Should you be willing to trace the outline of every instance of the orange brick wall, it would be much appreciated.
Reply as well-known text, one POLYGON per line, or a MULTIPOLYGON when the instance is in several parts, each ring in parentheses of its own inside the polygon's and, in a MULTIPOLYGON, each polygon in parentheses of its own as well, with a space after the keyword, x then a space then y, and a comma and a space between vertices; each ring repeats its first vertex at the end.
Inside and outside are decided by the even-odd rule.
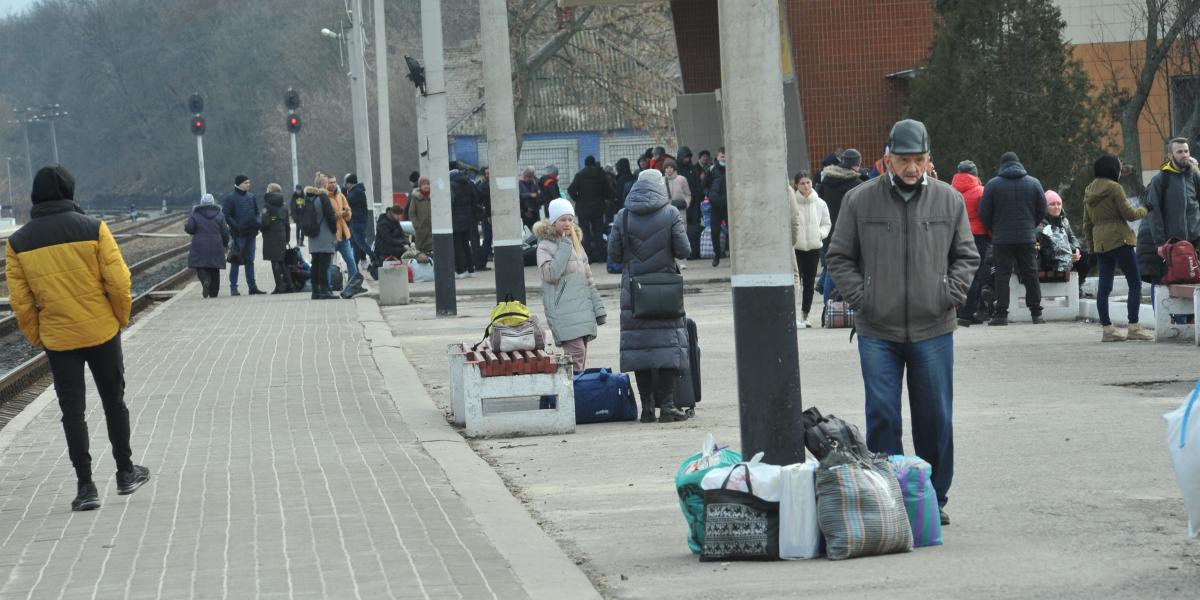
MULTIPOLYGON (((815 164, 837 146, 859 148, 868 164, 880 156, 890 127, 900 117, 904 85, 891 82, 884 76, 916 67, 926 56, 934 38, 933 0, 892 0, 866 7, 859 3, 825 0, 787 0, 789 27, 792 34, 794 62, 799 83, 809 154, 815 164)), ((686 93, 710 92, 720 87, 719 33, 716 0, 677 0, 671 3, 684 89, 686 93)))
POLYGON ((788 0, 788 13, 810 157, 816 164, 836 147, 855 147, 863 153, 865 163, 870 163, 881 156, 891 125, 901 116, 904 85, 891 82, 884 76, 916 67, 926 58, 934 38, 933 0, 892 0, 888 2, 864 3, 823 0, 788 0))

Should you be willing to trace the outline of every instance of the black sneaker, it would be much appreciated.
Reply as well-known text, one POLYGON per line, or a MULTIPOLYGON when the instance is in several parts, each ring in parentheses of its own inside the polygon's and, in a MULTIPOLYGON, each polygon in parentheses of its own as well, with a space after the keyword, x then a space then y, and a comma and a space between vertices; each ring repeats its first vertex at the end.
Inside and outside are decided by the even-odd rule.
POLYGON ((950 523, 950 519, 946 513, 943 508, 939 508, 940 524, 943 526, 948 526, 950 523))
POLYGON ((130 471, 117 471, 116 477, 117 479, 118 495, 125 495, 132 494, 143 485, 149 481, 150 477, 150 472, 148 468, 138 465, 134 465, 130 471))
POLYGON ((997 315, 992 317, 992 319, 988 323, 989 326, 1004 326, 1008 325, 1008 320, 1006 315, 997 315))
POLYGON ((972 320, 967 318, 957 317, 957 326, 969 328, 972 324, 972 320))
POLYGON ((257 288, 250 288, 249 292, 249 295, 264 295, 267 293, 257 288))
POLYGON ((88 511, 96 509, 100 507, 97 489, 94 483, 78 483, 77 495, 71 504, 72 511, 88 511))
POLYGON ((380 280, 379 279, 379 273, 378 268, 375 264, 370 264, 367 269, 372 278, 376 281, 380 280))
POLYGON ((239 291, 235 289, 231 289, 229 296, 239 296, 241 295, 239 291))
POLYGON ((1036 315, 1032 316, 1032 323, 1035 324, 1043 324, 1045 323, 1045 319, 1040 315, 1036 315))

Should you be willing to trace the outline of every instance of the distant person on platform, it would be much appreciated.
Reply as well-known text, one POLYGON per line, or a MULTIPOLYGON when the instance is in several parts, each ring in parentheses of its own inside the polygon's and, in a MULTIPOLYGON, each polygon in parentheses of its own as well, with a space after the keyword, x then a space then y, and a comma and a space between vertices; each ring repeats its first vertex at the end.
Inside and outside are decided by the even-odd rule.
POLYGON ((291 277, 285 264, 285 256, 290 234, 290 219, 288 207, 285 203, 281 185, 271 182, 267 187, 264 196, 264 206, 261 214, 263 246, 263 258, 271 263, 274 283, 272 294, 290 293, 294 291, 291 277))
POLYGON ((549 217, 548 207, 550 202, 558 198, 563 197, 559 185, 559 171, 558 167, 552 164, 548 164, 544 169, 544 174, 539 180, 539 196, 538 200, 541 209, 547 218, 549 217))
MULTIPOLYGON (((835 230, 844 198, 850 190, 861 184, 863 180, 859 172, 862 157, 860 152, 853 148, 836 150, 837 154, 832 154, 825 159, 836 158, 839 154, 841 158, 823 167, 819 176, 821 184, 813 186, 816 192, 826 204, 831 222, 831 231, 835 230)), ((833 236, 831 234, 824 239, 819 258, 823 268, 822 275, 818 285, 826 302, 830 300, 834 286, 833 282, 830 278, 826 255, 833 236)))
POLYGON ((430 180, 428 176, 419 176, 418 186, 411 196, 407 206, 407 215, 415 231, 414 244, 418 251, 427 255, 433 255, 432 210, 430 196, 430 180))
POLYGON ((235 180, 235 188, 225 196, 222 202, 222 208, 233 237, 231 243, 239 247, 243 262, 238 264, 231 264, 229 278, 231 296, 239 296, 238 285, 238 268, 243 265, 250 295, 266 293, 257 288, 254 267, 257 237, 261 226, 259 215, 260 208, 256 196, 249 192, 251 182, 246 175, 236 175, 235 180))
POLYGON ((858 186, 845 196, 827 255, 828 268, 837 288, 855 309, 861 372, 864 382, 868 448, 888 454, 906 454, 903 442, 902 389, 907 378, 914 455, 929 461, 942 524, 950 524, 944 509, 955 470, 952 421, 954 348, 953 335, 957 325, 956 308, 963 305, 979 260, 962 196, 949 185, 929 177, 926 168, 930 160, 930 139, 923 123, 908 119, 895 123, 889 137, 889 173, 858 186))
POLYGON ((366 261, 367 268, 374 279, 378 280, 378 273, 374 266, 376 260, 374 254, 366 240, 366 229, 370 224, 370 217, 367 194, 365 185, 359 182, 356 173, 350 173, 345 176, 344 180, 347 190, 346 198, 352 215, 349 225, 351 236, 350 240, 356 266, 366 261))
POLYGON ((6 249, 6 271, 11 306, 21 331, 33 347, 45 348, 58 398, 70 459, 77 477, 77 494, 71 505, 73 511, 94 510, 101 505, 93 478, 85 404, 84 365, 90 369, 105 413, 108 437, 116 464, 117 495, 131 494, 151 479, 148 468, 132 463, 129 412, 124 400, 125 383, 120 329, 128 325, 131 312, 131 275, 107 224, 86 215, 73 201, 75 182, 70 173, 58 164, 39 169, 33 181, 31 220, 8 238, 6 249))
POLYGON ((185 232, 192 236, 189 250, 188 267, 196 270, 198 278, 202 286, 202 298, 217 298, 220 285, 220 270, 225 269, 226 259, 225 251, 231 240, 231 234, 223 213, 221 207, 217 205, 212 194, 205 194, 202 198, 200 204, 194 208, 184 227, 185 232))
POLYGON ((380 215, 376 223, 374 251, 380 261, 391 259, 401 259, 409 249, 411 245, 400 224, 403 219, 404 209, 398 206, 391 206, 380 215))
POLYGON ((589 155, 585 159, 585 166, 576 174, 568 188, 568 194, 575 203, 573 215, 576 219, 575 224, 582 232, 582 247, 587 256, 593 261, 604 261, 606 257, 606 246, 605 235, 607 231, 604 216, 610 200, 616 196, 604 171, 598 164, 594 156, 589 155))

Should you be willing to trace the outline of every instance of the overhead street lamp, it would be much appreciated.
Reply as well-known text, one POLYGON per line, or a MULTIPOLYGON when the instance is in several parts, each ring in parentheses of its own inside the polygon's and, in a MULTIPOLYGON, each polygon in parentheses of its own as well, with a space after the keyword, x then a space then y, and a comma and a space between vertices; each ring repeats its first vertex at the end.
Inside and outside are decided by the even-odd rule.
POLYGON ((327 28, 322 28, 319 33, 325 37, 339 41, 339 58, 341 54, 341 43, 345 43, 350 67, 352 118, 355 150, 355 170, 360 183, 369 194, 373 193, 374 185, 369 128, 368 110, 366 101, 365 66, 363 50, 365 41, 362 21, 361 0, 349 0, 349 8, 346 16, 350 23, 339 23, 340 33, 327 28))

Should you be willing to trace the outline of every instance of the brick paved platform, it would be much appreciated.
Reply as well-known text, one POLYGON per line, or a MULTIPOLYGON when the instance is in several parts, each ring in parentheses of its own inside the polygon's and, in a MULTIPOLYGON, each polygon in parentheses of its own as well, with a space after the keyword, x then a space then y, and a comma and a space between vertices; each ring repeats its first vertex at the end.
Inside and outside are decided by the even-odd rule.
MULTIPOLYGON (((101 408, 93 389, 88 397, 93 461, 103 506, 95 512, 71 513, 74 482, 52 389, 32 407, 33 419, 0 436, 0 598, 521 598, 533 596, 482 527, 471 509, 470 481, 454 482, 410 427, 379 369, 361 319, 367 300, 313 302, 304 294, 202 300, 195 285, 126 333, 127 399, 132 417, 134 458, 154 472, 152 482, 132 496, 117 496, 101 408)), ((403 400, 436 411, 414 376, 412 396, 403 400)), ((419 428, 444 427, 447 444, 467 445, 443 423, 418 423, 419 428)), ((527 564, 538 556, 517 558, 527 564)))

